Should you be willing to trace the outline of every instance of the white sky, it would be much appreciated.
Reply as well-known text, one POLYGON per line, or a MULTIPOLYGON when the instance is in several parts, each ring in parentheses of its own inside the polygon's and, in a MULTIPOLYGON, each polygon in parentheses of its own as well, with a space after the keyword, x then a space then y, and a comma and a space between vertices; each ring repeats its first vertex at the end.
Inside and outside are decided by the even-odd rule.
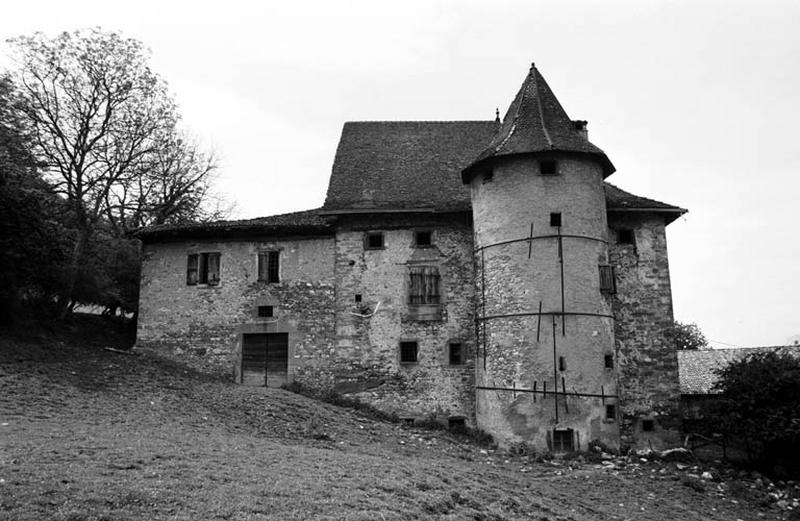
POLYGON ((0 39, 40 30, 49 34, 97 25, 141 40, 152 49, 152 67, 168 81, 189 127, 221 156, 220 188, 238 205, 236 217, 252 217, 321 206, 341 127, 347 120, 443 120, 492 119, 497 106, 503 115, 534 60, 572 119, 588 119, 591 140, 606 151, 618 170, 608 181, 634 193, 688 208, 690 213, 667 228, 676 319, 698 323, 709 339, 735 345, 775 345, 800 332, 800 151, 796 121, 800 108, 800 1, 781 1, 483 1, 291 1, 271 2, 83 1, 28 1, 5 4, 0 15, 0 39))

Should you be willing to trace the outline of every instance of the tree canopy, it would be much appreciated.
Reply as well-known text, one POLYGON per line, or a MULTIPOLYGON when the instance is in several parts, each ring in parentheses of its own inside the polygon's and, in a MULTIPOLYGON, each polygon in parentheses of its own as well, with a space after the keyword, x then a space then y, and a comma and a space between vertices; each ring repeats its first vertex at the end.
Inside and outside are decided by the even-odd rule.
POLYGON ((677 350, 691 350, 704 349, 708 347, 708 341, 698 326, 693 323, 682 323, 678 321, 674 321, 673 327, 669 333, 670 337, 675 343, 677 350))
POLYGON ((4 83, 7 101, 2 114, 22 141, 3 143, 0 161, 13 160, 15 170, 28 172, 15 178, 44 181, 38 202, 59 208, 65 214, 56 220, 65 228, 58 234, 69 260, 57 270, 61 284, 57 292, 63 311, 78 302, 105 303, 122 302, 128 309, 136 300, 135 292, 118 287, 121 281, 138 286, 138 273, 120 265, 121 259, 138 265, 138 250, 127 244, 130 231, 141 226, 223 217, 214 202, 212 176, 217 167, 214 156, 206 152, 181 128, 179 112, 166 84, 149 66, 149 52, 140 41, 96 28, 62 33, 52 38, 39 33, 8 40, 16 65, 4 83))

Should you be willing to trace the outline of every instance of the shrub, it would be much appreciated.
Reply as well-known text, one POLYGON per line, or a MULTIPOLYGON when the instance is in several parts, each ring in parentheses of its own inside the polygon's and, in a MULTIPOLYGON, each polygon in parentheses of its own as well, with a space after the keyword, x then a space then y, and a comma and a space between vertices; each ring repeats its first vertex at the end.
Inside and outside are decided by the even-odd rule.
POLYGON ((709 419, 716 424, 719 431, 740 441, 747 447, 751 458, 754 462, 768 469, 796 473, 800 472, 800 456, 796 451, 800 438, 800 359, 786 352, 777 350, 752 354, 717 371, 719 379, 713 389, 721 394, 708 411, 709 419))

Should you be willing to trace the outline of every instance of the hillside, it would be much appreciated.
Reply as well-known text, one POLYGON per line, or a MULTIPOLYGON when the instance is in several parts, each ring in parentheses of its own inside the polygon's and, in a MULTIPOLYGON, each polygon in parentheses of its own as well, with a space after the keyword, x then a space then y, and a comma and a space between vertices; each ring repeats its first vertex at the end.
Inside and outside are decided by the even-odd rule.
POLYGON ((704 469, 676 470, 676 466, 634 458, 598 464, 578 460, 535 463, 528 458, 503 455, 448 435, 371 420, 356 413, 281 390, 236 387, 224 378, 202 374, 182 365, 153 356, 129 356, 102 349, 115 340, 112 334, 83 340, 21 339, 19 335, 4 335, 0 347, 0 519, 19 520, 263 520, 347 519, 352 520, 446 519, 501 520, 704 519, 717 520, 782 519, 793 512, 746 499, 755 496, 747 484, 734 485, 687 478, 687 473, 704 469))

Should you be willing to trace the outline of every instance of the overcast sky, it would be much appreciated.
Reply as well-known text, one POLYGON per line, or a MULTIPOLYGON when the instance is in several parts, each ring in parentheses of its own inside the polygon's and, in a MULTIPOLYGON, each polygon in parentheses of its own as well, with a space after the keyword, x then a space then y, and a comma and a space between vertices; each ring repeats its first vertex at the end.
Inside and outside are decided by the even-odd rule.
POLYGON ((496 106, 504 113, 534 60, 571 118, 589 120, 590 140, 605 150, 618 169, 608 180, 629 191, 690 209, 690 213, 667 227, 675 317, 699 325, 716 347, 781 344, 800 331, 800 151, 797 141, 800 104, 800 1, 617 1, 565 2, 371 1, 191 2, 156 1, 44 2, 28 0, 4 5, 0 19, 1 39, 41 31, 49 34, 97 25, 143 41, 152 51, 152 67, 168 81, 186 122, 222 158, 219 185, 237 205, 236 217, 253 217, 321 206, 341 127, 347 120, 456 120, 493 119, 496 106))

